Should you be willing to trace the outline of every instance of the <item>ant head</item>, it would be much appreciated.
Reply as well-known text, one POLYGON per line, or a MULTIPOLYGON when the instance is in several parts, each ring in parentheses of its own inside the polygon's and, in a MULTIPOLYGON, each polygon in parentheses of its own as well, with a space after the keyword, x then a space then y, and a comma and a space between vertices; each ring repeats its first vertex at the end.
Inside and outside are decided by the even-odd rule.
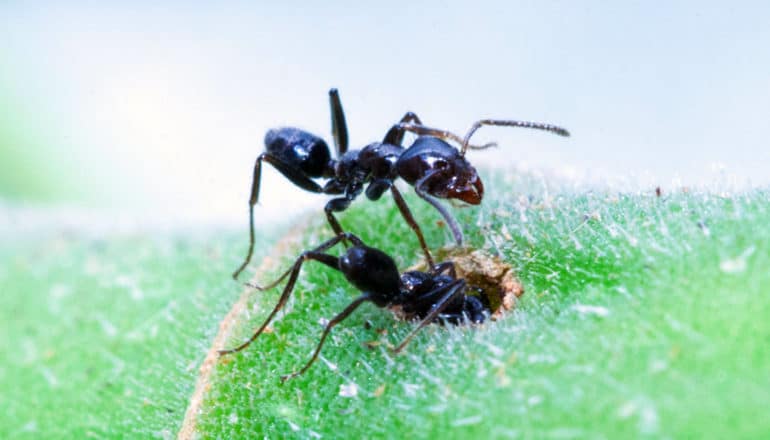
POLYGON ((483 184, 476 170, 458 150, 439 138, 428 136, 422 136, 416 140, 414 144, 403 153, 397 163, 398 174, 412 185, 419 185, 420 189, 435 197, 446 199, 458 199, 470 204, 476 205, 480 203, 483 197, 483 184))
POLYGON ((484 188, 481 180, 475 168, 462 156, 458 156, 449 161, 444 164, 440 159, 436 162, 435 166, 438 170, 445 169, 445 172, 437 171, 433 177, 429 178, 426 182, 429 193, 437 197, 451 199, 459 199, 469 204, 476 205, 480 204, 483 197, 484 188))

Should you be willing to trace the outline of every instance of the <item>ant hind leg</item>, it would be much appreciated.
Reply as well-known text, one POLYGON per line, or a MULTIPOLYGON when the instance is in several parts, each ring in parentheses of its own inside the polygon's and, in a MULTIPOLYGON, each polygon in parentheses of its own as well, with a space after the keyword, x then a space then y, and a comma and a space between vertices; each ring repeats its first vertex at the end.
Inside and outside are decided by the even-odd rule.
POLYGON ((339 258, 323 253, 343 240, 349 240, 358 245, 362 244, 361 240, 353 234, 342 233, 325 242, 313 249, 302 253, 291 267, 274 282, 264 287, 257 287, 261 290, 274 287, 289 275, 289 279, 277 304, 257 331, 246 341, 240 345, 232 349, 228 349, 220 350, 218 354, 222 355, 237 352, 242 350, 249 346, 253 341, 257 339, 272 320, 278 311, 282 309, 285 305, 292 293, 303 263, 309 260, 317 261, 339 271, 339 258))
POLYGON ((251 192, 249 202, 250 241, 246 258, 236 271, 232 275, 236 280, 249 263, 253 255, 255 241, 254 222, 254 207, 258 201, 260 189, 261 174, 262 162, 264 161, 270 164, 293 183, 298 186, 308 191, 319 193, 323 190, 319 185, 305 175, 294 166, 269 153, 263 153, 258 156, 254 166, 251 192))
POLYGON ((301 370, 285 375, 281 377, 282 382, 284 382, 300 375, 307 371, 317 358, 326 339, 332 328, 345 319, 363 303, 370 300, 370 294, 362 294, 351 303, 340 313, 333 318, 326 326, 319 342, 312 356, 301 370))

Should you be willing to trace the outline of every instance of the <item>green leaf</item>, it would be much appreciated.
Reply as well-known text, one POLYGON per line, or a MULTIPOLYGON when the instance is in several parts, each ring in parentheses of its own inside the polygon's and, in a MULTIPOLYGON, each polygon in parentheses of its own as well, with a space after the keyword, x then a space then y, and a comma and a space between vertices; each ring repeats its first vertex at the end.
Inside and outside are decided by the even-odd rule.
MULTIPOLYGON (((245 306, 232 322, 225 318, 244 290, 229 278, 245 250, 246 231, 112 234, 105 237, 82 231, 2 237, 0 252, 0 355, 0 438, 176 437, 198 380, 202 380, 202 405, 190 413, 189 427, 197 438, 372 437, 464 438, 557 437, 764 437, 770 430, 764 411, 770 401, 769 313, 770 205, 767 192, 756 190, 735 194, 684 191, 656 196, 654 190, 634 194, 577 190, 557 186, 526 176, 488 179, 488 197, 480 208, 454 209, 471 245, 499 254, 514 267, 526 290, 515 309, 497 321, 474 327, 429 326, 397 357, 386 350, 413 329, 413 324, 395 320, 390 313, 367 304, 334 330, 318 361, 306 374, 282 385, 278 377, 304 365, 319 339, 322 321, 342 309, 356 294, 338 272, 310 263, 304 267, 293 299, 268 333, 238 355, 218 359, 205 377, 198 377, 201 364, 211 350, 229 347, 249 336, 275 302, 280 290, 245 293, 245 306), (228 339, 213 343, 221 324, 228 339)), ((393 255, 403 269, 421 258, 416 240, 388 198, 375 203, 361 200, 340 217, 344 227, 393 255)), ((271 282, 302 250, 332 236, 321 215, 295 240, 285 238, 275 250, 268 239, 260 238, 255 257, 259 283, 271 282)), ((407 199, 433 248, 451 243, 451 234, 437 223, 438 215, 420 199, 407 199)))
MULTIPOLYGON (((281 385, 279 376, 301 368, 315 348, 322 328, 318 321, 339 312, 356 294, 339 273, 310 264, 306 265, 291 305, 273 327, 245 351, 219 361, 207 383, 207 393, 194 425, 202 438, 311 437, 334 438, 386 437, 393 438, 627 437, 644 435, 682 437, 755 437, 770 433, 770 423, 762 414, 770 401, 768 297, 770 246, 770 207, 765 191, 728 195, 684 191, 677 194, 585 192, 549 187, 531 178, 512 178, 492 186, 501 189, 480 209, 461 210, 460 216, 470 243, 501 255, 515 267, 527 291, 513 313, 477 328, 432 326, 421 333, 400 357, 391 355, 385 347, 401 340, 414 324, 395 321, 388 312, 367 306, 336 328, 319 361, 305 375, 281 385)), ((365 241, 396 255, 402 268, 415 261, 417 242, 394 210, 380 204, 360 203, 346 215, 344 227, 365 236, 365 241)), ((252 293, 250 313, 242 315, 230 347, 249 336, 278 298, 279 288, 267 293, 252 293)), ((448 234, 435 226, 436 214, 411 198, 431 244, 450 242, 448 234)), ((307 232, 305 248, 330 236, 326 226, 321 224, 307 232)), ((282 269, 301 251, 297 247, 284 259, 282 269)), ((259 276, 262 283, 270 282, 280 271, 259 276)))
MULTIPOLYGON (((0 317, 2 324, 0 343, 0 438, 85 438, 94 437, 173 438, 179 429, 202 362, 221 319, 243 289, 229 277, 243 250, 244 230, 238 234, 215 232, 176 235, 156 233, 130 235, 113 233, 107 240, 87 232, 50 232, 50 226, 40 239, 26 234, 9 238, 3 234, 0 255, 0 317)), ((257 245, 257 259, 270 249, 262 238, 257 245)))

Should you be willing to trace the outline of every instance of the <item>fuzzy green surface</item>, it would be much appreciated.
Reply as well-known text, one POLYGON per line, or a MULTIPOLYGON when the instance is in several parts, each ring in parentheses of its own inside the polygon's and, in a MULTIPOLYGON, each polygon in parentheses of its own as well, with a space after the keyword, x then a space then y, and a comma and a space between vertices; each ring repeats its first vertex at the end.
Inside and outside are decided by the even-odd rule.
MULTIPOLYGON (((429 326, 408 346, 404 355, 392 357, 385 346, 399 342, 413 325, 396 321, 388 313, 367 304, 334 330, 317 363, 303 376, 281 386, 279 376, 302 367, 321 335, 320 319, 332 317, 356 296, 340 274, 311 263, 303 271, 294 300, 273 327, 247 350, 220 363, 197 425, 202 438, 359 437, 623 437, 627 436, 749 438, 768 436, 770 429, 764 410, 770 402, 770 309, 768 264, 770 259, 769 194, 758 190, 731 197, 700 193, 619 195, 550 188, 531 178, 488 186, 491 193, 481 208, 455 209, 472 244, 502 254, 518 271, 526 290, 516 310, 501 320, 475 328, 429 326), (372 340, 382 343, 371 349, 363 345, 372 340)), ((69 231, 39 238, 3 236, 0 257, 0 438, 174 437, 180 426, 203 359, 220 322, 243 289, 228 278, 245 251, 244 231, 226 233, 215 231, 96 236, 69 231)), ((402 269, 420 259, 416 241, 387 197, 376 204, 362 200, 340 217, 344 226, 395 256, 402 269)), ((434 227, 438 216, 424 202, 408 198, 433 248, 451 241, 446 229, 434 227)), ((277 299, 278 290, 253 294, 257 312, 244 322, 234 343, 250 333, 277 299)), ((315 245, 332 234, 320 217, 304 241, 315 245)), ((271 247, 261 241, 252 269, 271 247)))
MULTIPOLYGON (((334 330, 318 361, 305 375, 281 385, 278 376, 299 369, 309 357, 321 334, 320 319, 332 317, 357 295, 340 274, 310 262, 302 272, 293 301, 274 324, 274 332, 265 334, 245 351, 219 363, 197 427, 202 438, 341 438, 517 438, 622 438, 627 436, 745 438, 770 435, 770 420, 763 415, 770 401, 770 270, 770 205, 766 191, 727 196, 699 193, 619 195, 547 188, 536 179, 518 178, 496 187, 515 188, 514 196, 491 196, 480 209, 457 210, 470 242, 500 253, 517 269, 526 291, 514 313, 476 328, 429 326, 408 346, 404 355, 392 356, 385 346, 399 342, 414 325, 396 321, 386 312, 367 304, 334 330), (382 343, 372 349, 364 345, 372 340, 382 343)), ((343 226, 361 235, 367 242, 397 256, 400 268, 417 260, 416 241, 389 202, 359 203, 343 217, 343 226)), ((251 313, 232 345, 251 334, 278 298, 279 289, 254 295, 259 313, 251 313)), ((409 200, 432 245, 450 242, 447 233, 434 226, 437 215, 415 199, 409 200)), ((305 241, 316 244, 329 236, 326 225, 320 225, 305 241)))
MULTIPOLYGON (((221 320, 243 289, 228 276, 239 261, 245 237, 243 231, 236 235, 210 232, 172 236, 168 233, 123 235, 102 239, 76 232, 46 234, 46 238, 4 237, 0 257, 0 356, 0 438, 174 438, 180 426, 201 364, 221 320)), ((261 242, 256 246, 260 255, 270 249, 261 242)))

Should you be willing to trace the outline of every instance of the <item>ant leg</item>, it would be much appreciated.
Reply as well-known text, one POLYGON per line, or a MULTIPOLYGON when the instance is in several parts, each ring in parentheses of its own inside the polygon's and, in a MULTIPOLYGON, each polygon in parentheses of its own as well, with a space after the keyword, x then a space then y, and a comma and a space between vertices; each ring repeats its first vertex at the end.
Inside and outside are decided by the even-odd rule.
POLYGON ((429 267, 433 270, 434 262, 426 244, 423 234, 406 203, 401 195, 399 190, 393 185, 393 181, 389 179, 376 179, 370 183, 366 190, 366 196, 371 200, 378 200, 387 189, 391 189, 394 200, 402 215, 417 236, 429 267))
POLYGON ((369 183, 365 191, 367 198, 373 201, 379 200, 384 192, 391 188, 394 182, 390 179, 375 179, 369 183))
POLYGON ((324 253, 322 253, 346 238, 358 244, 360 240, 351 234, 340 234, 335 237, 323 243, 319 246, 309 251, 303 252, 297 259, 290 269, 286 272, 275 282, 265 288, 273 287, 289 275, 289 279, 277 304, 261 326, 247 341, 232 349, 219 350, 218 353, 222 355, 237 352, 242 350, 249 346, 253 341, 257 339, 272 320, 278 311, 283 308, 291 295, 303 263, 308 260, 316 260, 339 271, 339 258, 324 253))
POLYGON ((415 334, 428 324, 434 321, 439 315, 451 302, 457 295, 463 294, 466 284, 465 279, 459 279, 449 284, 438 289, 436 291, 427 293, 426 295, 431 295, 443 290, 447 291, 431 308, 431 310, 412 332, 410 332, 407 336, 393 351, 394 353, 398 353, 408 344, 415 334))
MULTIPOLYGON (((344 232, 323 243, 314 249, 310 250, 313 252, 324 252, 341 241, 351 241, 356 246, 363 246, 364 244, 362 240, 354 234, 348 232, 344 232)), ((259 291, 264 291, 272 289, 279 284, 291 273, 294 268, 291 265, 280 277, 270 284, 263 286, 251 283, 245 283, 246 286, 253 288, 259 291)), ((331 266, 336 269, 337 269, 337 266, 331 266)))
POLYGON ((367 197, 371 200, 378 200, 387 189, 391 189, 394 200, 402 215, 417 236, 426 259, 431 271, 434 271, 434 262, 426 244, 423 234, 400 193, 395 187, 392 180, 388 179, 377 179, 370 183, 366 190, 367 197))
POLYGON ((394 184, 390 186, 391 193, 397 206, 407 223, 417 236, 429 267, 433 270, 435 263, 429 251, 422 232, 419 226, 415 220, 411 212, 399 191, 394 184))
POLYGON ((478 297, 466 294, 462 306, 460 310, 448 313, 441 314, 441 321, 444 322, 456 325, 469 322, 475 324, 480 324, 484 322, 491 313, 490 309, 481 301, 478 297))
POLYGON ((267 162, 274 166, 278 171, 290 180, 294 184, 308 191, 320 193, 323 189, 312 180, 308 178, 300 171, 269 153, 263 153, 257 157, 254 167, 252 185, 249 206, 250 240, 247 255, 244 261, 231 276, 236 280, 249 263, 252 257, 255 243, 254 220, 254 207, 258 201, 260 186, 262 162, 267 162))
POLYGON ((418 124, 422 125, 422 122, 418 116, 413 112, 409 111, 405 113, 405 115, 401 118, 400 122, 403 123, 414 122, 418 124))
POLYGON ((548 131, 561 136, 570 136, 570 133, 566 129, 550 124, 526 121, 508 120, 500 120, 484 119, 474 123, 463 139, 462 144, 461 155, 464 155, 467 148, 478 149, 468 144, 471 137, 481 126, 498 126, 519 127, 536 129, 548 131))
POLYGON ((382 143, 394 145, 401 145, 403 138, 405 134, 405 130, 401 126, 402 124, 409 123, 413 122, 417 124, 422 125, 420 118, 414 113, 410 111, 405 114, 401 119, 398 124, 395 125, 389 130, 384 138, 382 143))
POLYGON ((333 212, 340 212, 346 210, 353 200, 346 197, 331 199, 325 206, 324 209, 328 222, 334 231, 336 235, 344 235, 343 229, 334 215, 333 212))
POLYGON ((257 339, 272 320, 278 311, 283 308, 291 295, 299 273, 302 263, 306 260, 310 259, 319 261, 332 267, 336 267, 337 257, 335 257, 321 253, 306 252, 295 262, 290 271, 291 275, 277 304, 257 331, 246 341, 235 348, 219 350, 218 354, 223 355, 238 352, 249 346, 253 341, 257 339))
POLYGON ((438 200, 428 194, 423 188, 424 184, 433 174, 429 174, 417 181, 414 186, 416 194, 432 205, 442 216, 447 223, 453 235, 458 246, 462 245, 463 239, 463 235, 462 230, 456 220, 438 200))
POLYGON ((326 326, 319 342, 311 358, 302 369, 293 373, 281 376, 282 383, 288 380, 303 374, 313 364, 319 354, 326 339, 332 328, 345 319, 362 304, 367 301, 370 301, 370 295, 365 293, 358 297, 352 302, 340 313, 331 320, 329 322, 326 326))
POLYGON ((453 279, 457 277, 456 272, 455 266, 454 262, 450 261, 445 262, 437 263, 433 269, 432 275, 440 275, 446 273, 453 279))
MULTIPOLYGON (((403 136, 403 132, 409 131, 419 135, 426 135, 436 137, 446 141, 447 140, 453 141, 459 145, 463 145, 463 138, 449 131, 425 126, 420 124, 400 123, 393 126, 389 132, 394 131, 401 131, 403 136)), ((496 142, 492 142, 479 146, 475 145, 469 145, 468 148, 475 149, 482 149, 491 148, 497 146, 496 142)))
POLYGON ((338 91, 336 88, 331 88, 329 92, 331 114, 332 120, 332 133, 337 151, 337 157, 339 158, 348 151, 348 132, 344 113, 338 91))
MULTIPOLYGON (((276 156, 269 153, 262 153, 257 161, 262 160, 271 164, 277 170, 295 185, 307 191, 317 193, 322 193, 324 189, 299 169, 292 165, 285 162, 276 156)), ((259 190, 259 183, 257 182, 256 188, 252 193, 252 200, 256 203, 259 190)), ((255 170, 255 177, 259 180, 256 168, 255 170)))

